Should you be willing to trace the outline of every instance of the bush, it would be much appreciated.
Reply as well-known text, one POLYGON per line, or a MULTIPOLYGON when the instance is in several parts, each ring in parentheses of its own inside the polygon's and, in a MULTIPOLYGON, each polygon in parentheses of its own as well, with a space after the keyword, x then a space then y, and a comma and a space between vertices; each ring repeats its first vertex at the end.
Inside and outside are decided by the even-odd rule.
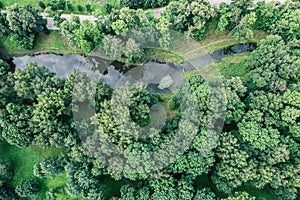
POLYGON ((3 200, 17 200, 19 199, 15 193, 13 189, 4 187, 0 187, 0 199, 3 200))
POLYGON ((38 4, 42 9, 45 9, 46 7, 45 3, 41 1, 39 1, 38 4))
POLYGON ((8 180, 12 178, 13 177, 12 170, 12 165, 10 161, 5 159, 1 159, 0 162, 0 187, 8 180))
POLYGON ((66 4, 67 8, 69 11, 73 11, 74 9, 73 5, 68 1, 66 4))
POLYGON ((83 7, 81 5, 77 5, 77 8, 79 12, 82 12, 83 11, 83 7))
POLYGON ((166 6, 170 1, 171 0, 137 0, 139 1, 133 0, 120 0, 120 6, 123 7, 128 7, 132 9, 145 8, 143 9, 149 8, 153 8, 166 6))
POLYGON ((177 97, 176 96, 172 96, 172 98, 168 101, 168 105, 171 110, 177 110, 175 109, 179 108, 179 102, 177 97))
POLYGON ((86 8, 87 12, 91 12, 92 8, 91 10, 91 5, 90 4, 86 4, 86 8))
POLYGON ((52 10, 63 10, 65 9, 66 1, 64 0, 51 0, 49 4, 48 3, 49 8, 50 6, 52 10))
POLYGON ((61 188, 52 188, 47 192, 46 193, 46 199, 52 200, 53 199, 57 199, 57 194, 63 191, 63 189, 61 188))
POLYGON ((64 162, 63 158, 59 157, 61 158, 52 158, 43 160, 40 162, 35 164, 34 167, 34 175, 40 178, 52 178, 56 175, 64 171, 64 162))
POLYGON ((110 14, 112 10, 113 6, 111 4, 107 3, 105 5, 105 9, 106 13, 110 14))
POLYGON ((1 10, 4 6, 2 2, 0 0, 0 8, 1 10))
POLYGON ((18 196, 22 197, 26 197, 34 195, 38 193, 40 189, 40 185, 38 181, 34 180, 24 180, 15 188, 15 192, 16 192, 18 196))

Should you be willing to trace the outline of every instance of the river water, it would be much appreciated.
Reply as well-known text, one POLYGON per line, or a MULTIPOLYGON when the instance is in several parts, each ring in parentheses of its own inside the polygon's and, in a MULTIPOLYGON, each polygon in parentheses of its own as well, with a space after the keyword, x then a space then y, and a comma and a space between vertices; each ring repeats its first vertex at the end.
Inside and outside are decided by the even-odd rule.
POLYGON ((256 48, 256 44, 239 44, 217 50, 211 54, 202 56, 199 57, 180 64, 168 63, 162 63, 154 61, 150 61, 138 66, 131 66, 115 61, 107 60, 97 57, 91 57, 75 54, 64 55, 50 54, 28 55, 20 57, 13 57, 10 61, 16 69, 24 69, 28 63, 35 62, 40 66, 44 66, 52 72, 54 72, 60 77, 66 78, 70 74, 75 71, 85 72, 90 78, 102 78, 105 83, 113 87, 118 87, 122 86, 127 82, 132 83, 139 82, 148 83, 150 92, 164 93, 174 89, 183 82, 182 72, 186 72, 205 65, 213 61, 218 61, 233 54, 243 53, 248 51, 252 51, 256 48), (169 87, 167 89, 161 90, 157 88, 161 79, 168 75, 172 76, 173 84, 169 87))

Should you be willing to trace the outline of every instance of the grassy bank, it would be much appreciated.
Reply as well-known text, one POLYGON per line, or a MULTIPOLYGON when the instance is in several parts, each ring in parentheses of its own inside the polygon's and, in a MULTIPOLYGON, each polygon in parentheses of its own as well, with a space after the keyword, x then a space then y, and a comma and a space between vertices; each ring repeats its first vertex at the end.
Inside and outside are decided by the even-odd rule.
POLYGON ((256 43, 263 39, 267 36, 267 33, 261 30, 254 30, 254 34, 252 39, 250 39, 238 40, 231 35, 230 32, 224 31, 226 32, 220 33, 216 32, 217 28, 217 22, 219 22, 215 19, 208 23, 208 24, 206 32, 207 36, 202 40, 198 42, 208 53, 212 53, 214 51, 218 49, 237 44, 241 43, 245 43, 254 42, 256 43))
POLYGON ((0 45, 2 42, 1 53, 8 56, 10 55, 17 56, 32 54, 45 53, 69 54, 72 53, 83 53, 82 51, 69 46, 67 42, 58 31, 51 31, 49 35, 43 34, 39 34, 34 44, 34 48, 31 50, 20 49, 15 42, 12 42, 9 37, 5 38, 0 38, 0 45))

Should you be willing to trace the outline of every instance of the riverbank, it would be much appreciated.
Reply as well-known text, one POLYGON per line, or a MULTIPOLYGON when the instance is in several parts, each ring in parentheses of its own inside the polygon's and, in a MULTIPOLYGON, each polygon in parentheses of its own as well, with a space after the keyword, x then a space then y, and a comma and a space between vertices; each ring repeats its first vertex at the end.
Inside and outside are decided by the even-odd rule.
MULTIPOLYGON (((81 50, 73 47, 69 45, 65 38, 61 35, 59 31, 50 31, 50 35, 42 34, 38 35, 34 45, 34 48, 30 50, 21 49, 13 42, 8 38, 0 38, 0 47, 1 57, 4 58, 15 56, 32 55, 44 53, 67 54, 74 54, 91 55, 91 53, 88 53, 81 50)), ((221 33, 216 33, 216 24, 214 20, 208 24, 207 32, 207 36, 202 40, 198 42, 199 46, 204 49, 207 53, 211 53, 216 50, 219 49, 237 44, 246 43, 257 43, 264 38, 268 35, 266 33, 260 30, 255 30, 253 39, 238 40, 233 37, 228 33, 225 32, 221 33)), ((148 60, 159 60, 163 59, 167 61, 178 63, 183 61, 182 58, 170 52, 159 49, 151 49, 145 51, 145 58, 148 60)), ((180 55, 180 52, 177 52, 177 55, 180 55)))

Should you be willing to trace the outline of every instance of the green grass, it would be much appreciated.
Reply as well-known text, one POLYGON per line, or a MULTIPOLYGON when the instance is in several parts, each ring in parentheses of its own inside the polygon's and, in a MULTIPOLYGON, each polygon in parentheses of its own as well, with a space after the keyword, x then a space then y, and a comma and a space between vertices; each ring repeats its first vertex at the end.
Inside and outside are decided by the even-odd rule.
POLYGON ((148 60, 158 60, 162 61, 167 62, 179 63, 184 61, 184 59, 182 57, 175 54, 171 52, 161 49, 151 48, 147 48, 149 49, 145 49, 145 59, 148 60))
POLYGON ((242 43, 257 42, 263 39, 267 36, 267 33, 261 30, 254 30, 254 34, 252 39, 250 39, 238 40, 231 36, 230 32, 226 31, 222 33, 220 33, 216 32, 217 28, 217 21, 218 20, 214 19, 208 23, 206 32, 206 36, 203 40, 199 41, 199 44, 209 53, 211 53, 216 50, 222 48, 233 45, 242 43))
POLYGON ((45 196, 45 194, 50 188, 61 187, 65 185, 65 175, 61 175, 56 177, 52 179, 39 179, 33 175, 33 165, 43 159, 58 155, 65 150, 64 148, 54 149, 45 149, 39 148, 35 146, 31 146, 23 148, 19 148, 15 146, 11 145, 4 141, 0 141, 0 158, 6 158, 12 161, 14 169, 14 175, 13 179, 9 181, 7 185, 11 187, 15 187, 24 179, 28 180, 31 179, 39 180, 41 184, 41 188, 40 195, 45 196))
POLYGON ((40 34, 38 35, 34 44, 34 48, 31 50, 20 49, 16 43, 10 40, 10 38, 0 38, 0 45, 2 42, 1 52, 6 54, 7 55, 14 55, 14 56, 31 54, 46 53, 68 54, 73 53, 83 53, 82 51, 74 48, 68 45, 67 42, 59 32, 60 31, 51 31, 49 35, 44 34, 40 34))
POLYGON ((246 60, 249 58, 250 54, 248 51, 247 53, 239 54, 228 57, 223 59, 218 63, 217 64, 218 69, 222 75, 226 78, 229 78, 238 76, 245 82, 247 79, 247 73, 248 73, 246 65, 246 60))

